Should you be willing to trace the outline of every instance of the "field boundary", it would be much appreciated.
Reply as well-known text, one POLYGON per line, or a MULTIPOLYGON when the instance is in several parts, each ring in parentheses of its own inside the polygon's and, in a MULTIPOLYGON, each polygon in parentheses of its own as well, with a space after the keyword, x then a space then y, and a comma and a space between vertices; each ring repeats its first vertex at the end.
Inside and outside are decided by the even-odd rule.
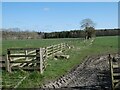
POLYGON ((50 57, 56 55, 54 54, 58 52, 62 52, 64 51, 69 47, 67 43, 62 43, 54 45, 53 45, 43 48, 13 48, 7 49, 7 53, 5 63, 4 67, 5 66, 6 71, 11 72, 13 71, 11 70, 19 69, 32 70, 36 70, 40 71, 41 75, 42 74, 47 65, 47 59, 50 57))
POLYGON ((111 86, 112 90, 114 90, 119 89, 120 81, 120 61, 119 60, 120 58, 111 57, 110 53, 109 55, 109 60, 110 70, 111 74, 110 72, 111 76, 111 86))

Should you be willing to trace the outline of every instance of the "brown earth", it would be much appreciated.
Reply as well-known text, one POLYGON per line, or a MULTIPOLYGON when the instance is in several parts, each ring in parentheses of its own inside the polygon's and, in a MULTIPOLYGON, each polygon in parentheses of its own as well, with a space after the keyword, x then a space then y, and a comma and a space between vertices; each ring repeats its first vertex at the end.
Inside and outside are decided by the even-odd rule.
MULTIPOLYGON (((79 65, 66 75, 64 76, 60 76, 62 77, 54 81, 52 81, 42 86, 42 88, 69 88, 69 89, 71 88, 76 90, 76 89, 95 90, 111 90, 111 83, 110 70, 108 58, 108 55, 97 55, 99 56, 94 56, 86 58, 83 63, 79 65)), ((116 54, 114 54, 115 57, 119 57, 120 59, 120 55, 116 54)))

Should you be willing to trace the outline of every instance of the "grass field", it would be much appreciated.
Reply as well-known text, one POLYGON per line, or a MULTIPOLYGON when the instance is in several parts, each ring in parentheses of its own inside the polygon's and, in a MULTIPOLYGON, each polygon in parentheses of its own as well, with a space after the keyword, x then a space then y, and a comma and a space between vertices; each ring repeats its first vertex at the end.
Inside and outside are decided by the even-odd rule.
POLYGON ((6 54, 6 50, 9 48, 21 48, 19 47, 24 48, 32 48, 33 47, 34 48, 39 47, 37 48, 42 47, 44 47, 52 45, 62 43, 60 42, 64 42, 69 43, 69 41, 74 42, 74 40, 77 41, 81 41, 81 39, 77 38, 76 39, 72 38, 71 39, 65 38, 61 38, 63 39, 33 39, 29 40, 31 39, 23 40, 3 40, 2 43, 2 47, 3 51, 2 49, 2 54, 6 54))
POLYGON ((15 71, 11 74, 6 73, 8 72, 2 71, 3 75, 2 76, 4 84, 7 85, 7 83, 10 83, 15 84, 11 86, 13 86, 17 83, 17 81, 15 82, 13 78, 18 77, 29 74, 29 78, 28 76, 20 85, 19 88, 25 87, 24 88, 30 87, 28 88, 36 87, 40 87, 41 84, 45 82, 51 80, 55 80, 53 79, 57 78, 62 75, 67 73, 69 71, 75 66, 82 62, 86 56, 101 54, 106 53, 113 53, 118 51, 118 37, 116 36, 108 36, 106 37, 97 37, 93 43, 94 44, 88 45, 90 44, 90 40, 84 42, 80 39, 79 38, 69 39, 52 39, 34 40, 9 40, 3 41, 2 46, 3 44, 3 52, 1 53, 5 54, 7 48, 16 47, 43 47, 58 43, 65 42, 69 44, 74 46, 75 47, 71 49, 66 51, 65 53, 70 55, 70 57, 67 61, 66 59, 60 60, 54 60, 52 57, 48 60, 49 66, 48 65, 43 75, 40 75, 40 73, 36 71, 32 72, 25 72, 18 70, 19 71, 15 71))

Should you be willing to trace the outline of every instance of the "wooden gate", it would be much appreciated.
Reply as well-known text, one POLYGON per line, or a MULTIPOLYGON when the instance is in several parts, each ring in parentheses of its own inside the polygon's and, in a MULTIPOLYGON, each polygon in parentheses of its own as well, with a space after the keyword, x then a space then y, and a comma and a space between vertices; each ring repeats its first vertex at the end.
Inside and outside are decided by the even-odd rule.
POLYGON ((64 50, 68 48, 65 47, 68 47, 68 44, 64 43, 60 43, 62 44, 53 45, 43 48, 13 48, 7 49, 7 58, 5 62, 6 66, 6 70, 9 72, 11 72, 11 71, 16 69, 31 70, 39 70, 41 73, 42 74, 47 65, 47 58, 54 55, 56 53, 60 51, 66 51, 64 50))

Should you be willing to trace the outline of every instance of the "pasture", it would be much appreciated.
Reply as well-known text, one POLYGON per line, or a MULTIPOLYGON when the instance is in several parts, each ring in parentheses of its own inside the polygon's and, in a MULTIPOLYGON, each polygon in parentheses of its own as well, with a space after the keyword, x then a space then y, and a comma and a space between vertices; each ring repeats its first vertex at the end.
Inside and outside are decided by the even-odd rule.
POLYGON ((63 42, 68 43, 70 42, 74 43, 74 39, 76 41, 81 41, 81 39, 77 38, 76 39, 72 38, 70 39, 66 38, 62 38, 60 39, 33 39, 19 40, 3 40, 2 43, 2 47, 3 51, 2 49, 2 54, 6 54, 6 50, 9 48, 36 48, 49 46, 54 44, 58 44, 63 42))
POLYGON ((65 51, 66 54, 70 55, 70 57, 68 60, 64 59, 61 59, 55 60, 53 57, 49 58, 48 63, 49 64, 46 69, 42 75, 40 75, 40 73, 36 71, 30 72, 20 70, 14 71, 11 73, 7 73, 7 72, 3 70, 2 72, 2 76, 3 82, 4 87, 14 87, 21 79, 19 78, 25 76, 30 75, 17 87, 22 88, 28 88, 26 87, 32 88, 36 87, 36 88, 41 86, 42 84, 51 80, 53 80, 60 77, 60 76, 68 73, 72 68, 81 63, 84 58, 88 56, 101 54, 105 54, 118 52, 118 36, 107 36, 105 37, 96 37, 93 43, 91 45, 91 40, 89 40, 85 41, 79 38, 74 38, 56 39, 52 39, 28 40, 3 40, 2 45, 2 53, 0 54, 6 54, 7 47, 8 48, 15 48, 22 47, 26 48, 31 47, 45 47, 50 45, 57 44, 64 42, 69 44, 69 45, 74 47, 70 49, 65 51))

